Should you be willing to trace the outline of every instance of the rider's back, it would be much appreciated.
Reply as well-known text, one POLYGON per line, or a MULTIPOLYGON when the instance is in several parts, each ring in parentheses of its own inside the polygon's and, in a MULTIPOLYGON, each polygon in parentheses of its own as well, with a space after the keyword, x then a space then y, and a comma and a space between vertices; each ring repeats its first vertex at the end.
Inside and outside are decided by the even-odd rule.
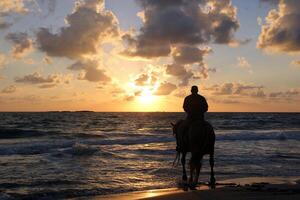
POLYGON ((206 99, 202 96, 198 94, 192 94, 188 96, 187 96, 184 101, 183 107, 185 111, 188 115, 188 118, 195 119, 204 119, 204 114, 208 109, 208 105, 206 99))

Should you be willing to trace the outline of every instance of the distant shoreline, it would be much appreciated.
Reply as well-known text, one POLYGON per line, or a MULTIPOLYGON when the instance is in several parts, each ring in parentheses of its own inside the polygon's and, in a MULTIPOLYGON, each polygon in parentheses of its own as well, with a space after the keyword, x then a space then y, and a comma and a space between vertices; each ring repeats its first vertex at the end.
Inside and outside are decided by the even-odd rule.
MULTIPOLYGON (((177 111, 146 111, 148 112, 140 111, 96 111, 84 110, 81 110, 77 111, 0 111, 0 113, 185 113, 182 111, 183 112, 177 111)), ((291 113, 300 114, 300 111, 286 112, 279 111, 277 112, 263 112, 265 111, 257 112, 223 112, 219 111, 221 112, 207 112, 210 113, 267 113, 265 114, 271 113, 269 114, 276 113, 287 113, 287 114, 291 113)))

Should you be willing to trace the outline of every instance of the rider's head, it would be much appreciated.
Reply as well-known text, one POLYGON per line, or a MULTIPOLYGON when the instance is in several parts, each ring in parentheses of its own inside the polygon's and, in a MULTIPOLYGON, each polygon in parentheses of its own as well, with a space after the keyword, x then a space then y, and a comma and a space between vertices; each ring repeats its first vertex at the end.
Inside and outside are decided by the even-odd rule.
POLYGON ((198 87, 196 86, 192 86, 191 89, 191 93, 193 94, 197 94, 198 92, 198 87))

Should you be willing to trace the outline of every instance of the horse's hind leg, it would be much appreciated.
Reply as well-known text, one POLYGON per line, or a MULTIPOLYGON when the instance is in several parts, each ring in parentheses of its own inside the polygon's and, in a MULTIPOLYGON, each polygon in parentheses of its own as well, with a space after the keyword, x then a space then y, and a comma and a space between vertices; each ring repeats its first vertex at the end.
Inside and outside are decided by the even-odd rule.
POLYGON ((210 155, 210 161, 209 159, 210 163, 211 170, 210 179, 210 186, 213 190, 215 187, 215 182, 216 182, 214 174, 214 155, 213 151, 210 155))
POLYGON ((186 161, 186 152, 183 152, 182 155, 181 160, 183 171, 182 179, 183 181, 187 181, 187 177, 185 165, 186 161))
POLYGON ((202 160, 203 159, 199 160, 196 166, 196 175, 194 180, 194 184, 197 185, 200 173, 200 172, 202 165, 202 160))

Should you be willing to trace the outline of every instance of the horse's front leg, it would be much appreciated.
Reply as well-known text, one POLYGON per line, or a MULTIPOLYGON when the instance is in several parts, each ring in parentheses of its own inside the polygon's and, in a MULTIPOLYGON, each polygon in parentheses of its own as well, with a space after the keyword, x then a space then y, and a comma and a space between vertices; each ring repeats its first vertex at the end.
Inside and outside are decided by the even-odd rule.
POLYGON ((210 161, 209 159, 210 163, 211 170, 210 179, 210 186, 213 190, 215 187, 215 182, 216 182, 214 174, 214 153, 213 151, 210 155, 210 161))
POLYGON ((187 181, 187 177, 185 165, 186 161, 186 152, 182 152, 181 162, 182 164, 183 172, 182 179, 185 183, 187 181))

